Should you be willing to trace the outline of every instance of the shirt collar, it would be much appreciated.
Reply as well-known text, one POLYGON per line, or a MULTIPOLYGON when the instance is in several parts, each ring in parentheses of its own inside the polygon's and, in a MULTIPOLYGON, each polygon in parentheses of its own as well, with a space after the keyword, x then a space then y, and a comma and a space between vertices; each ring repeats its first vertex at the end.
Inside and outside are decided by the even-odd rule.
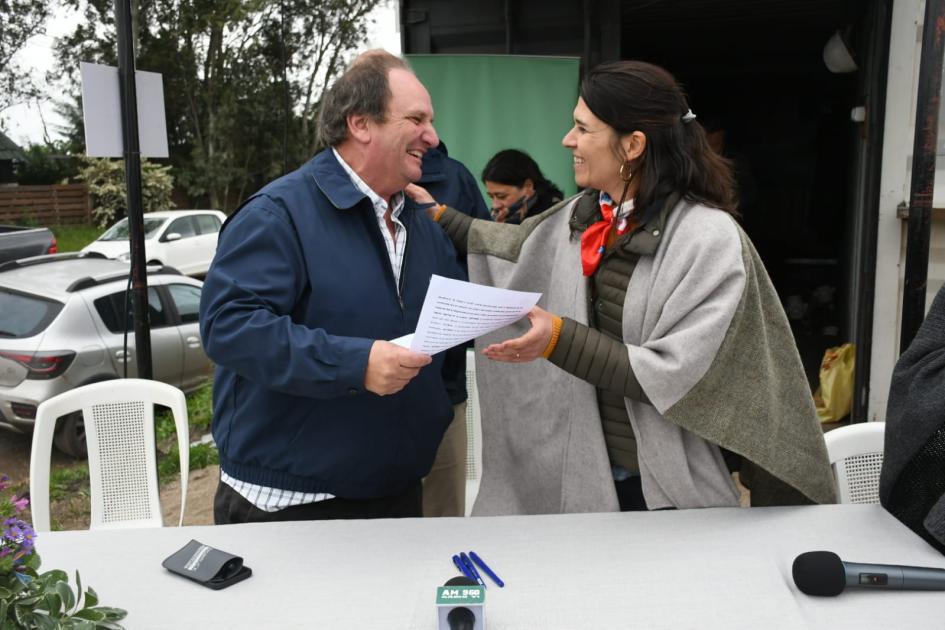
MULTIPOLYGON (((381 216, 387 212, 388 206, 388 202, 380 196, 367 185, 341 156, 333 146, 332 148, 335 158, 351 179, 352 184, 361 192, 369 198, 377 214, 381 216)), ((404 207, 404 194, 402 191, 395 194, 392 198, 394 201, 394 207, 391 213, 392 217, 398 217, 404 207)))

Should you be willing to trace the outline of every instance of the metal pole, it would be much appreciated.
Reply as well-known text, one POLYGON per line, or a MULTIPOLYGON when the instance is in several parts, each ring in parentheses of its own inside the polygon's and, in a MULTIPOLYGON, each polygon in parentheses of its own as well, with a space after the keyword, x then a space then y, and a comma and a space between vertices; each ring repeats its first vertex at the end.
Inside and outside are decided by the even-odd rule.
POLYGON ((869 48, 865 56, 865 77, 862 81, 867 114, 865 143, 866 159, 863 181, 863 192, 861 252, 856 268, 860 290, 859 305, 855 315, 856 347, 853 406, 851 416, 853 422, 868 422, 875 292, 876 284, 876 256, 882 168, 882 152, 886 106, 886 97, 893 0, 879 0, 872 4, 867 13, 870 34, 868 38, 869 48))
POLYGON ((282 175, 288 173, 288 135, 290 112, 289 87, 287 77, 287 68, 286 45, 285 41, 286 31, 285 1, 281 0, 280 5, 280 18, 281 22, 280 29, 281 57, 283 89, 283 159, 282 175))
POLYGON ((505 35, 505 54, 512 54, 512 49, 513 45, 512 38, 512 13, 511 0, 505 0, 504 5, 505 35))
POLYGON ((134 56, 132 33, 130 0, 115 0, 115 7, 120 95, 127 195, 127 211, 129 226, 132 298, 137 366, 138 378, 149 379, 153 378, 149 318, 147 277, 144 241, 142 192, 134 56))
POLYGON ((940 101, 943 57, 943 37, 945 33, 945 0, 926 0, 926 6, 919 71, 913 162, 909 208, 900 346, 900 354, 907 349, 924 319, 930 243, 930 223, 935 174, 938 115, 940 101))

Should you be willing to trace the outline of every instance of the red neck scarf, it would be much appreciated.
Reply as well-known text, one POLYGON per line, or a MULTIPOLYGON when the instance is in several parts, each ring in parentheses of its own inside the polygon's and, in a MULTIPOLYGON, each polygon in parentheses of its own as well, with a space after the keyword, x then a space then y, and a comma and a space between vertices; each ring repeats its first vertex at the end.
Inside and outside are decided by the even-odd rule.
POLYGON ((629 232, 635 224, 626 217, 619 219, 614 215, 613 199, 607 193, 601 193, 600 198, 601 220, 589 226, 583 233, 581 237, 581 258, 584 277, 589 277, 595 273, 606 250, 608 237, 613 227, 617 237, 629 232))

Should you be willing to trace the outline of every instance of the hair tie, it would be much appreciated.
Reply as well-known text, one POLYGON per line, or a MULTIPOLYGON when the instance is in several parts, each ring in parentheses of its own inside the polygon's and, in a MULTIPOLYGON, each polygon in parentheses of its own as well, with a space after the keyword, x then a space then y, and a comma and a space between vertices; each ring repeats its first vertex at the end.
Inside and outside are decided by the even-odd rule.
POLYGON ((691 109, 687 109, 686 113, 682 115, 681 119, 683 123, 690 123, 698 117, 693 113, 691 109))

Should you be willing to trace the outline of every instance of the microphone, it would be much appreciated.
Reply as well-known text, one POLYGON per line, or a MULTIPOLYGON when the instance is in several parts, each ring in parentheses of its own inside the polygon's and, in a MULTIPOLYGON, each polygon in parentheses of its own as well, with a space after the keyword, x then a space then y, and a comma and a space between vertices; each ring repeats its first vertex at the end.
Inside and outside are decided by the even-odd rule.
POLYGON ((808 595, 821 596, 837 596, 847 587, 862 587, 872 589, 895 590, 945 590, 945 569, 938 568, 844 562, 835 553, 828 551, 813 551, 800 554, 793 562, 792 571, 794 581, 799 590, 808 595))
POLYGON ((485 630, 483 609, 485 589, 475 581, 465 576, 457 576, 447 581, 444 586, 437 589, 438 630, 485 630))

